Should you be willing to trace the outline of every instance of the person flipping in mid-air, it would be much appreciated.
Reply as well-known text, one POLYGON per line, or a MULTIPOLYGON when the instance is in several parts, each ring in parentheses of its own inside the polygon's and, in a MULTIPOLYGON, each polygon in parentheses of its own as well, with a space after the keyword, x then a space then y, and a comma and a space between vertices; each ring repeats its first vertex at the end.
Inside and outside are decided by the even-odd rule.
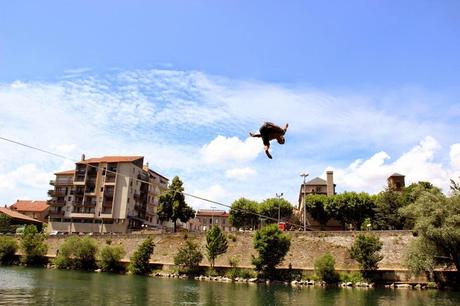
POLYGON ((288 127, 287 123, 284 128, 282 128, 274 124, 269 122, 265 122, 260 128, 258 133, 248 133, 252 137, 257 137, 262 138, 263 143, 265 152, 268 158, 273 159, 269 151, 270 145, 270 140, 276 139, 279 144, 284 144, 285 140, 284 136, 288 127))

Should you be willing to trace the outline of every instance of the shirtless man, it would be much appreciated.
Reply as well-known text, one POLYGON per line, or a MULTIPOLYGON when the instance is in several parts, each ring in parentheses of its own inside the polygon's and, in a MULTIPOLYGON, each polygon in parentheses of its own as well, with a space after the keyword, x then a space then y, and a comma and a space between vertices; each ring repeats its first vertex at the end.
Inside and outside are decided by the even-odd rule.
POLYGON ((274 124, 269 122, 265 122, 261 127, 259 130, 259 133, 250 133, 248 134, 252 137, 258 137, 262 138, 265 152, 268 158, 272 159, 272 157, 269 151, 270 145, 270 141, 274 139, 276 139, 277 140, 279 144, 284 144, 285 140, 284 136, 288 127, 287 123, 284 128, 282 128, 274 124))

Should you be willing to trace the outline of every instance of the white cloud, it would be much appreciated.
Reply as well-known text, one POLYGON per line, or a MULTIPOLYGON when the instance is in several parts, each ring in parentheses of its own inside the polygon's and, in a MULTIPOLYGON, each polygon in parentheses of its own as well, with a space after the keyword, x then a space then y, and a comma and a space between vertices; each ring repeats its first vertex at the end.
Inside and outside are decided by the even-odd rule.
POLYGON ((450 154, 451 164, 452 166, 455 170, 460 172, 460 144, 454 144, 450 146, 450 154))
MULTIPOLYGON (((398 171, 408 175, 408 180, 434 179, 443 186, 453 173, 460 172, 460 144, 450 145, 459 140, 453 130, 459 129, 458 112, 452 112, 452 97, 420 91, 386 90, 384 94, 378 92, 354 94, 315 89, 311 87, 235 80, 212 76, 197 71, 153 70, 116 71, 111 74, 92 76, 84 69, 57 82, 34 82, 23 80, 0 85, 0 135, 67 156, 79 161, 82 152, 88 157, 107 155, 143 155, 154 169, 169 177, 179 175, 190 190, 209 191, 210 185, 225 186, 228 202, 243 196, 256 199, 271 197, 277 192, 284 192, 287 198, 296 203, 300 183, 299 172, 321 173, 328 164, 336 167, 338 181, 342 170, 342 184, 338 184, 339 188, 370 191, 382 188, 388 173, 398 171), (257 158, 263 150, 261 139, 247 138, 248 131, 254 131, 265 121, 272 121, 279 124, 290 123, 286 144, 273 146, 274 159, 257 158), (426 135, 432 135, 413 149, 409 149, 426 135), (358 156, 367 158, 346 166, 358 156), (389 155, 401 157, 391 162, 389 155), (258 185, 251 185, 255 175, 258 185)), ((71 162, 5 142, 0 142, 0 202, 11 202, 20 197, 42 199, 49 187, 48 181, 53 178, 52 173, 74 167, 71 162), (20 178, 33 181, 23 185, 20 178), (27 174, 22 167, 29 166, 27 174)), ((221 192, 209 193, 217 198, 221 192)))
POLYGON ((226 170, 225 173, 226 177, 244 181, 245 180, 250 177, 252 177, 256 175, 256 170, 250 167, 246 167, 242 168, 235 168, 226 170))
MULTIPOLYGON (((391 158, 386 152, 378 152, 366 160, 357 160, 352 163, 346 168, 335 168, 335 179, 338 187, 344 190, 349 190, 375 192, 381 191, 386 184, 386 179, 395 172, 400 173, 406 176, 406 184, 419 181, 429 181, 447 191, 449 184, 449 178, 455 176, 456 169, 450 167, 434 161, 435 155, 440 152, 441 146, 432 136, 427 136, 417 145, 402 155, 392 163, 385 163, 391 158)), ((451 146, 450 156, 452 165, 457 166, 458 159, 460 155, 460 144, 455 144, 451 146)))
POLYGON ((204 161, 210 163, 220 163, 229 161, 246 162, 256 159, 258 155, 262 150, 263 146, 260 139, 252 138, 248 138, 244 141, 241 141, 238 137, 225 137, 220 135, 200 149, 203 156, 204 161))
MULTIPOLYGON (((220 184, 214 184, 203 190, 195 190, 190 194, 206 199, 208 199, 228 205, 227 200, 228 200, 229 192, 223 188, 220 184)), ((210 209, 212 208, 218 210, 228 210, 228 208, 214 203, 212 203, 195 198, 194 197, 186 196, 186 200, 188 204, 189 204, 196 209, 210 209)))

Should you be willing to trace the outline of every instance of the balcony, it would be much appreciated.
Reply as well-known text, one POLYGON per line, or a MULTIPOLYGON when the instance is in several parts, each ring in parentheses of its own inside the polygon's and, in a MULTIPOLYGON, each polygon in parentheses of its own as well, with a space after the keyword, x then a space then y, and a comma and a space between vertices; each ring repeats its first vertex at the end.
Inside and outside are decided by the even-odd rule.
POLYGON ((50 185, 54 186, 55 184, 55 180, 50 180, 49 183, 50 185))
POLYGON ((83 206, 88 207, 92 207, 96 206, 96 201, 84 201, 83 206))
POLYGON ((108 173, 105 178, 105 183, 115 183, 116 179, 116 175, 112 173, 108 173))
POLYGON ((52 190, 48 190, 48 196, 51 197, 55 197, 55 194, 54 189, 50 189, 52 190))
POLYGON ((55 181, 55 185, 58 186, 73 185, 73 177, 68 177, 70 178, 60 178, 55 181))
POLYGON ((64 198, 59 198, 55 200, 53 204, 53 206, 64 206, 66 203, 64 198))
POLYGON ((50 217, 61 217, 65 215, 65 211, 50 211, 49 214, 50 217))

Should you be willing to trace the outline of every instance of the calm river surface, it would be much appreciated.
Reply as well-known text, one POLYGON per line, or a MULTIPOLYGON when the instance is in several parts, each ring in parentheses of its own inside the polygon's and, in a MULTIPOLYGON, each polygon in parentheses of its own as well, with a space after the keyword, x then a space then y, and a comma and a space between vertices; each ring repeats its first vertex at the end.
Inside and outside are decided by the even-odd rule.
POLYGON ((428 290, 428 291, 380 289, 336 289, 306 288, 298 289, 285 286, 271 286, 248 284, 238 284, 165 279, 136 276, 95 273, 16 267, 0 267, 0 305, 70 305, 74 306, 85 305, 236 305, 311 305, 324 306, 341 305, 345 306, 370 305, 460 305, 460 292, 428 290))

